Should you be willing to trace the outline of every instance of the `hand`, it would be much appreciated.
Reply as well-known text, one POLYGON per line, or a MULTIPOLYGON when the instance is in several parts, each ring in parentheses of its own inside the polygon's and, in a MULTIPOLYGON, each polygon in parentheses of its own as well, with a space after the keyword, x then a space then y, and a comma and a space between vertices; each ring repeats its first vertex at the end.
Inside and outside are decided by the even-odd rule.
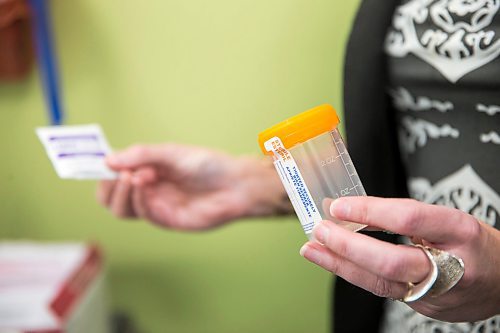
MULTIPOLYGON (((465 274, 458 284, 443 295, 434 298, 426 296, 417 301, 408 303, 416 311, 433 318, 445 321, 474 321, 488 318, 500 312, 500 232, 470 215, 455 209, 423 203, 407 199, 387 199, 372 197, 344 197, 334 201, 330 208, 331 214, 341 220, 365 224, 421 240, 422 244, 449 252, 463 259, 465 266, 465 274)), ((397 245, 377 240, 366 235, 351 232, 328 221, 323 221, 315 227, 314 235, 318 242, 311 241, 305 244, 300 253, 307 259, 334 273, 348 281, 379 296, 400 299, 407 295, 407 282, 419 283, 427 276, 431 268, 429 260, 421 249, 405 245, 397 245)))
POLYGON ((164 227, 187 230, 205 229, 217 226, 227 221, 242 217, 270 215, 285 210, 290 210, 286 195, 271 163, 251 157, 235 157, 216 151, 199 147, 171 144, 135 146, 110 156, 107 160, 109 167, 120 173, 119 179, 115 181, 104 181, 99 184, 97 195, 99 202, 110 209, 119 218, 142 218, 164 227))

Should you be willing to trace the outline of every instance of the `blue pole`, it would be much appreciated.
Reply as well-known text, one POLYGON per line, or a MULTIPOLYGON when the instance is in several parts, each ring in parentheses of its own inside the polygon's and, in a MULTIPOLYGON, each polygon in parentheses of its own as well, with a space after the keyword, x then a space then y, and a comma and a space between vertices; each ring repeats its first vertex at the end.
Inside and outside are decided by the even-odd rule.
POLYGON ((34 30, 35 40, 37 52, 37 56, 43 88, 47 105, 50 121, 52 125, 61 125, 64 119, 64 114, 61 99, 57 61, 54 50, 54 46, 51 25, 50 14, 47 7, 49 0, 29 0, 33 12, 34 30))

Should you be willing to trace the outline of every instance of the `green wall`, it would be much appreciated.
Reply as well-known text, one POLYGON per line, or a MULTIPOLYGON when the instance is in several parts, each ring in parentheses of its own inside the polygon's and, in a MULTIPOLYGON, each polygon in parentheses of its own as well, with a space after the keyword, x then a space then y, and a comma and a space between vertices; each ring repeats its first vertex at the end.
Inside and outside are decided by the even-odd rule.
MULTIPOLYGON (((358 1, 322 0, 155 0, 146 1, 53 0, 52 4, 57 45, 61 66, 64 97, 69 124, 100 122, 114 148, 120 148, 135 143, 171 141, 216 147, 238 154, 259 154, 255 138, 259 131, 285 118, 327 101, 341 110, 341 83, 343 48, 358 1)), ((102 245, 107 256, 108 280, 113 308, 130 313, 144 332, 326 332, 329 324, 329 298, 332 276, 300 258, 298 252, 305 239, 295 217, 242 221, 212 232, 193 234, 182 234, 158 229, 143 222, 119 221, 98 205, 94 200, 95 184, 90 182, 63 181, 57 178, 34 133, 34 128, 47 123, 38 75, 35 71, 26 82, 0 85, 0 125, 2 156, 0 167, 0 238, 5 239, 27 239, 49 241, 76 240, 96 241, 102 245)))

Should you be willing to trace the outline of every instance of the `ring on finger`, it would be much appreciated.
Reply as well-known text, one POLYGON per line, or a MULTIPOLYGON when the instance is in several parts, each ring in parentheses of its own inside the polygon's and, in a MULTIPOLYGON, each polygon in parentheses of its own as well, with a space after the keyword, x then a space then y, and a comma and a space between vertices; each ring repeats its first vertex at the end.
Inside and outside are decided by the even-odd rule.
POLYGON ((462 278, 465 271, 464 263, 462 259, 445 251, 418 244, 414 246, 423 250, 429 260, 432 269, 424 280, 416 284, 409 282, 407 283, 408 289, 406 296, 401 300, 405 302, 414 302, 427 295, 434 297, 440 296, 448 291, 456 285, 460 280, 462 278))

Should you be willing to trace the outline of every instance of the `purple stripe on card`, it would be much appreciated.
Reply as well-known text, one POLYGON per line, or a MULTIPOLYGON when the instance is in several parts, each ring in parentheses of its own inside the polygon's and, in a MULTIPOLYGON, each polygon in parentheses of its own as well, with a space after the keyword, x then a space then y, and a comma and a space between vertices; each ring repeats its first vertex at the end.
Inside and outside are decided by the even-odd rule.
POLYGON ((64 140, 93 140, 97 141, 98 139, 99 138, 95 135, 90 134, 88 135, 75 135, 59 136, 55 136, 49 137, 50 142, 51 141, 64 140))
POLYGON ((79 153, 64 153, 58 154, 58 158, 79 157, 77 156, 91 156, 100 157, 104 157, 107 155, 103 152, 81 152, 79 153))

